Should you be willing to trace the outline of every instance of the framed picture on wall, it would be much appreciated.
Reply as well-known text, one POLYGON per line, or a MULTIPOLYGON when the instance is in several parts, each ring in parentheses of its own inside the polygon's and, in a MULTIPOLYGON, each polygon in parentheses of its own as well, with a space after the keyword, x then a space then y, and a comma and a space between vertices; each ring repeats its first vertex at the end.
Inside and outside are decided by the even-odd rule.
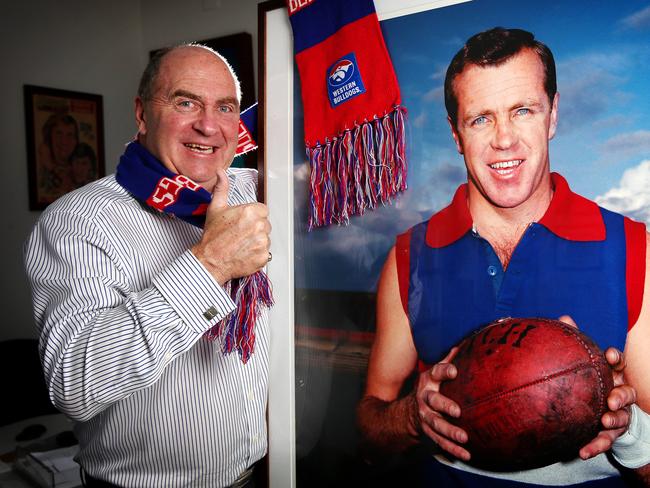
POLYGON ((102 96, 98 95, 30 85, 24 85, 24 91, 30 210, 42 210, 59 197, 96 179, 105 175, 102 96))

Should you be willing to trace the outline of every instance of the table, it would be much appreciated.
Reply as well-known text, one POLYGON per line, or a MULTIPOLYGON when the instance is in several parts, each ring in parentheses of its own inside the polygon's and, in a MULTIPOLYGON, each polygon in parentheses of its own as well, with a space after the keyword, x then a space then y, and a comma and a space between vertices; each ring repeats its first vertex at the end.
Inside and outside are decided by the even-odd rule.
POLYGON ((13 454, 17 446, 26 446, 35 442, 54 436, 63 432, 72 430, 72 423, 67 417, 62 414, 55 414, 31 418, 1 427, 0 428, 0 488, 32 488, 36 486, 16 472, 12 468, 13 454), (16 441, 16 436, 22 432, 25 428, 37 424, 44 426, 45 430, 39 437, 21 442, 16 441))

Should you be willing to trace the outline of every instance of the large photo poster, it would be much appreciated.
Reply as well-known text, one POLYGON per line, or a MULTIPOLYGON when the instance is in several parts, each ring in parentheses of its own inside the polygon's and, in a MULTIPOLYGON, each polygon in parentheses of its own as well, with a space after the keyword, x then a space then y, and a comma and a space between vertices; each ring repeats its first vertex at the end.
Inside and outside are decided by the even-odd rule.
MULTIPOLYGON (((472 34, 497 26, 526 29, 552 49, 557 66, 559 101, 559 122, 557 132, 550 144, 550 168, 566 177, 572 190, 608 208, 650 225, 650 116, 647 99, 650 88, 650 2, 633 0, 624 3, 550 0, 523 2, 512 0, 474 0, 383 20, 380 25, 398 77, 404 105, 407 109, 408 190, 388 205, 351 219, 351 224, 307 231, 309 169, 303 144, 301 96, 298 74, 294 72, 293 107, 294 264, 296 349, 296 453, 299 486, 319 486, 313 479, 322 479, 322 486, 330 486, 343 476, 364 482, 358 470, 363 467, 354 416, 355 407, 363 392, 367 359, 375 328, 375 294, 380 271, 396 235, 448 205, 457 187, 467 179, 464 163, 452 139, 444 104, 443 86, 446 69, 452 57, 472 34)), ((378 470, 387 481, 385 466, 378 470)))

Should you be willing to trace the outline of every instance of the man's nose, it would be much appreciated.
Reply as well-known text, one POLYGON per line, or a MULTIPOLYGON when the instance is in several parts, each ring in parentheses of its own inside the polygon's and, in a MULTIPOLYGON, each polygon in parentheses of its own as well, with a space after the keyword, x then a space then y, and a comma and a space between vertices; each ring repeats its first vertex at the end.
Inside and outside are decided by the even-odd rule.
POLYGON ((495 128, 494 136, 492 145, 495 149, 504 150, 513 147, 518 141, 518 136, 516 128, 510 119, 497 121, 495 128))
POLYGON ((202 110, 197 117, 192 127, 203 135, 207 136, 211 136, 216 134, 221 131, 220 120, 220 114, 210 110, 202 110))

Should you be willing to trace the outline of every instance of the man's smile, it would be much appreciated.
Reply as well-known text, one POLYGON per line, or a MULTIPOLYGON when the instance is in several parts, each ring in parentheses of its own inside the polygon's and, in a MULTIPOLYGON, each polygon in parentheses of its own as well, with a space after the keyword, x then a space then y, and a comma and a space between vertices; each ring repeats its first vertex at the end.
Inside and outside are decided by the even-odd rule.
POLYGON ((187 143, 183 144, 189 149, 194 152, 196 152, 202 154, 210 154, 214 153, 215 149, 216 149, 215 146, 210 146, 192 143, 187 143))
POLYGON ((504 175, 509 173, 515 168, 519 167, 519 165, 523 163, 524 159, 514 159, 516 160, 500 161, 495 163, 489 164, 489 168, 496 170, 498 174, 504 175))

